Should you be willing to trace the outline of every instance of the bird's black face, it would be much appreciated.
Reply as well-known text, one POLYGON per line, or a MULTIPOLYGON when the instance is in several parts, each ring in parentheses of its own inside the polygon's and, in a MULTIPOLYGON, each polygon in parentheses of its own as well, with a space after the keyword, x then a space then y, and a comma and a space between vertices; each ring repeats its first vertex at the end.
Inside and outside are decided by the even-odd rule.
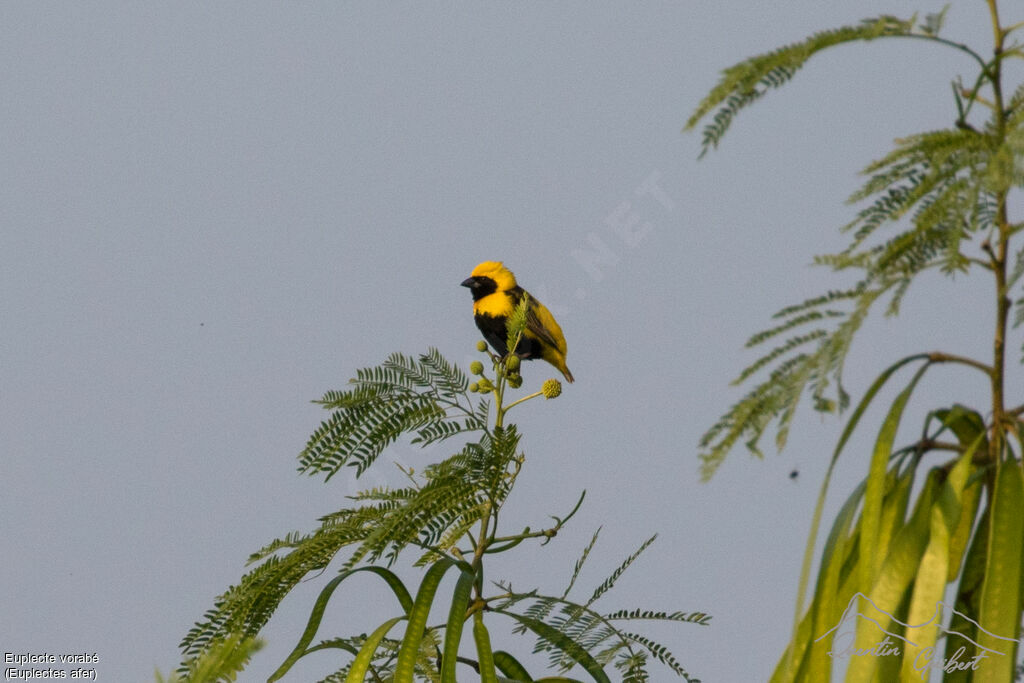
POLYGON ((491 278, 483 276, 469 277, 461 283, 461 286, 470 288, 474 302, 477 301, 497 291, 497 283, 491 278))

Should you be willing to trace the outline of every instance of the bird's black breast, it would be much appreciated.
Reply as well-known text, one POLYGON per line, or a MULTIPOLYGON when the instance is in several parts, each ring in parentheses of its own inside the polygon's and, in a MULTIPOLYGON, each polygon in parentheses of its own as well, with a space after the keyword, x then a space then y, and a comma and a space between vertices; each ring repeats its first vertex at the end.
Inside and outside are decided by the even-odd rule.
MULTIPOLYGON (((507 355, 507 316, 493 316, 481 314, 476 314, 474 318, 478 328, 486 340, 499 355, 503 356, 507 355)), ((516 349, 516 354, 527 360, 540 356, 541 348, 540 342, 523 335, 516 349)))

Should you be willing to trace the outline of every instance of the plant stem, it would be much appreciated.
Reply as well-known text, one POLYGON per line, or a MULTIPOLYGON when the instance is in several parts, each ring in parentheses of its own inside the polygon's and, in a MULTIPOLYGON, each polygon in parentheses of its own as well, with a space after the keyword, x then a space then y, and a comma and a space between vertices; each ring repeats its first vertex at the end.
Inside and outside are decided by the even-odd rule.
POLYGON ((947 362, 963 364, 980 370, 991 377, 995 374, 994 368, 968 357, 959 356, 942 352, 935 351, 927 354, 928 361, 932 363, 942 363, 947 362))
POLYGON ((508 405, 505 409, 506 412, 514 406, 523 402, 530 399, 534 398, 543 394, 543 391, 539 391, 520 398, 513 402, 508 405))
POLYGON ((1005 35, 1005 32, 1001 29, 998 13, 997 0, 987 0, 987 4, 989 9, 992 24, 994 33, 994 37, 997 54, 1001 49, 1005 35))
MULTIPOLYGON (((1007 202, 1008 188, 1000 187, 996 194, 997 207, 996 224, 998 235, 996 247, 990 250, 996 293, 996 313, 991 382, 992 404, 992 435, 989 454, 991 463, 997 462, 1003 450, 1003 432, 1006 418, 1004 402, 1005 352, 1005 339, 1011 301, 1007 296, 1007 274, 1006 269, 1011 229, 1007 213, 1007 202)), ((996 144, 1000 146, 1004 143, 1006 131, 1006 114, 1003 101, 1001 78, 1001 63, 1005 33, 1000 25, 996 0, 987 0, 992 23, 994 38, 993 59, 990 70, 990 77, 993 89, 996 144)))

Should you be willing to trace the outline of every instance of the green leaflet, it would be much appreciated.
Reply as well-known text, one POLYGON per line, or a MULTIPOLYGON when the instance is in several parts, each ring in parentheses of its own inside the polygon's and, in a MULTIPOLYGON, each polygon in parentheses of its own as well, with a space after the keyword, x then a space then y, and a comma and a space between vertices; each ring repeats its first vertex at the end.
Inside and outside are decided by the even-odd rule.
POLYGON ((962 508, 959 522, 950 539, 949 556, 949 567, 947 575, 947 582, 952 582, 959 576, 972 529, 975 523, 981 498, 982 486, 980 481, 969 481, 963 492, 962 508))
MULTIPOLYGON (((843 563, 839 574, 840 578, 837 596, 851 596, 856 594, 856 583, 857 579, 856 560, 857 546, 855 541, 859 532, 855 530, 851 535, 846 545, 849 555, 843 563)), ((796 672, 795 677, 790 679, 803 682, 812 681, 824 683, 831 679, 831 665, 822 666, 819 664, 817 669, 812 669, 813 662, 810 657, 806 657, 796 672)), ((808 629, 807 638, 816 647, 822 646, 831 663, 833 639, 827 636, 830 629, 820 630, 816 628, 812 632, 808 629)), ((833 597, 833 611, 832 626, 838 623, 845 608, 849 603, 837 602, 833 597)))
POLYGON ((463 569, 456 584, 445 630, 445 637, 441 671, 441 683, 457 683, 456 674, 457 658, 461 636, 471 595, 472 586, 476 579, 476 573, 470 570, 463 569))
POLYGON ((532 682, 534 680, 523 665, 510 654, 504 651, 495 651, 493 654, 493 659, 498 670, 505 676, 513 679, 517 681, 532 682))
POLYGON ((958 460, 943 485, 935 505, 931 509, 928 543, 915 578, 906 622, 913 627, 907 631, 907 637, 916 643, 916 647, 906 646, 901 667, 901 680, 911 680, 935 657, 936 642, 944 616, 941 603, 945 590, 950 562, 950 548, 951 538, 959 524, 964 494, 974 452, 972 447, 958 460))
MULTIPOLYGON (((951 634, 960 634, 947 637, 944 660, 970 661, 977 654, 974 643, 977 639, 976 625, 964 615, 978 613, 981 599, 981 590, 984 578, 989 531, 989 514, 987 508, 982 515, 966 558, 954 606, 955 611, 950 621, 948 628, 951 634)), ((968 669, 950 672, 946 675, 944 683, 971 683, 973 676, 973 670, 968 669)), ((981 488, 976 483, 972 488, 981 488)))
MULTIPOLYGON (((977 509, 981 499, 982 486, 980 481, 969 481, 964 490, 963 509, 959 522, 950 539, 949 558, 949 567, 947 575, 947 582, 953 582, 959 575, 964 554, 974 526, 977 509)), ((988 451, 988 442, 984 420, 977 412, 955 404, 952 409, 935 411, 935 416, 942 420, 943 426, 951 429, 960 443, 972 453, 988 451)))
POLYGON ((420 585, 414 605, 408 616, 409 622, 399 650, 394 679, 395 683, 413 683, 415 670, 415 665, 426 624, 436 591, 444 575, 456 562, 444 558, 431 566, 420 585))
POLYGON ((993 512, 989 530, 986 570, 982 591, 978 638, 979 644, 996 652, 982 659, 973 679, 973 683, 1010 683, 1013 679, 1018 643, 1014 640, 1020 637, 1020 604, 1022 545, 1024 541, 1024 479, 1019 461, 1013 460, 999 463, 992 505, 993 512))
MULTIPOLYGON (((794 636, 775 669, 769 683, 791 683, 795 680, 798 669, 807 662, 806 657, 808 645, 815 637, 812 632, 813 624, 813 613, 809 611, 798 623, 794 631, 794 636)), ((827 678, 821 680, 827 682, 827 678)))
POLYGON ((861 592, 868 593, 874 586, 885 557, 883 548, 879 548, 879 541, 886 468, 890 457, 897 430, 905 407, 918 381, 929 366, 925 364, 917 371, 908 385, 896 398, 881 428, 875 446, 870 465, 862 515, 860 545, 861 567, 861 592))
POLYGON ((407 616, 401 616, 390 619, 379 626, 367 639, 353 663, 344 683, 363 683, 377 648, 384 637, 391 628, 400 621, 405 620, 407 616))
POLYGON ((493 656, 496 667, 504 676, 509 678, 516 683, 583 683, 577 679, 560 676, 543 677, 535 679, 530 675, 522 664, 511 655, 504 651, 494 651, 493 656))
POLYGON ((850 528, 856 511, 862 498, 865 487, 863 481, 849 498, 837 516, 835 524, 824 549, 815 598, 809 610, 814 613, 814 630, 809 634, 811 639, 809 657, 807 664, 807 679, 825 681, 829 679, 833 660, 828 654, 830 639, 818 638, 835 624, 844 605, 837 605, 836 599, 841 577, 841 573, 849 552, 857 549, 851 545, 850 528))
POLYGON ((898 475, 897 471, 892 471, 888 474, 895 479, 892 485, 892 490, 887 492, 886 499, 883 504, 877 552, 883 555, 887 555, 893 540, 905 523, 910 494, 916 472, 916 466, 906 467, 902 475, 898 475))
POLYGON ((473 614, 473 636, 476 644, 481 683, 497 683, 496 669, 491 647, 489 634, 483 621, 483 613, 478 611, 473 614))

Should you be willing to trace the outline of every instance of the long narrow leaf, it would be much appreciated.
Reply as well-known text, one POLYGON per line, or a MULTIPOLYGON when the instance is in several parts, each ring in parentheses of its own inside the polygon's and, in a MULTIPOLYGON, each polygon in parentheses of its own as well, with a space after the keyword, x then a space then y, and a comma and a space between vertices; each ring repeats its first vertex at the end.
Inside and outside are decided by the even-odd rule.
MULTIPOLYGON (((980 609, 982 585, 984 580, 989 531, 988 532, 990 515, 987 507, 982 513, 970 548, 964 561, 964 566, 954 605, 954 612, 947 627, 951 635, 947 637, 944 660, 948 661, 955 660, 968 663, 976 656, 977 624, 966 615, 971 614, 977 615, 980 609)), ((967 668, 953 671, 946 675, 944 683, 972 683, 974 670, 967 668)), ((978 484, 972 486, 978 488, 978 484)))
POLYGON ((483 620, 483 615, 481 611, 476 611, 473 616, 474 621, 473 628, 474 640, 476 644, 481 683, 497 683, 497 677, 493 655, 490 642, 490 637, 483 620))
POLYGON ((905 469, 901 476, 896 469, 889 473, 895 479, 890 491, 887 491, 884 502, 879 529, 877 552, 886 555, 890 549, 892 541, 906 522, 907 509, 917 467, 912 466, 905 469))
POLYGON ((317 632, 328 603, 335 589, 348 577, 358 572, 369 571, 382 577, 392 589, 399 601, 404 611, 408 612, 412 605, 412 600, 400 579, 391 571, 382 567, 361 567, 343 572, 333 579, 324 587, 315 603, 306 627, 298 643, 286 660, 268 679, 268 683, 279 680, 303 656, 308 653, 308 646, 313 640, 317 632))
MULTIPOLYGON (((857 618, 855 646, 856 650, 870 650, 892 626, 890 615, 896 614, 915 576, 928 541, 931 519, 931 509, 939 488, 938 483, 939 469, 932 469, 920 494, 911 519, 897 535, 880 572, 876 583, 866 599, 863 593, 859 592, 852 597, 849 606, 856 613, 866 614, 873 619, 857 618)), ((879 657, 851 657, 845 679, 850 683, 857 683, 874 680, 879 657)))
POLYGON ((401 616, 390 619, 382 624, 368 637, 354 661, 345 680, 345 683, 363 683, 375 653, 381 641, 390 629, 400 621, 405 620, 407 616, 401 616))
POLYGON ((905 408, 916 385, 929 366, 925 363, 915 374, 908 385, 895 399, 877 437, 869 469, 862 516, 860 543, 861 567, 861 591, 867 593, 873 588, 885 558, 884 549, 878 548, 884 490, 885 474, 898 428, 905 408))
POLYGON ((493 652, 493 659, 496 667, 504 676, 509 677, 516 681, 532 682, 534 680, 525 667, 509 653, 501 650, 493 652))
POLYGON ((973 679, 974 683, 1010 683, 1013 679, 1020 628, 1020 596, 1022 549, 1024 538, 1024 480, 1019 462, 1014 460, 1001 463, 998 468, 992 505, 993 513, 990 526, 986 568, 979 619, 978 641, 981 646, 992 651, 982 659, 973 679))
POLYGON ((809 680, 820 681, 829 681, 832 661, 828 654, 828 643, 824 640, 817 640, 818 636, 834 625, 837 592, 839 586, 841 570, 846 559, 850 528, 857 508, 862 498, 865 487, 863 481, 855 490, 841 509, 825 546, 814 599, 808 611, 814 614, 814 629, 808 635, 811 640, 807 672, 809 680))
POLYGON ((496 609, 493 613, 500 613, 515 620, 563 652, 580 665, 588 672, 596 683, 611 683, 600 664, 581 645, 558 630, 539 620, 504 610, 496 609))
MULTIPOLYGON (((797 672, 801 670, 802 665, 806 666, 806 658, 809 652, 809 645, 814 640, 813 629, 813 612, 809 611, 797 625, 796 632, 771 677, 768 683, 791 683, 796 680, 797 672)), ((819 679, 824 683, 829 678, 819 679)))
POLYGON ((983 486, 980 481, 969 482, 964 490, 961 514, 958 525, 950 539, 949 558, 949 566, 947 576, 947 582, 952 582, 959 576, 972 530, 975 525, 983 486))
MULTIPOLYGON (((878 392, 895 372, 904 366, 915 361, 928 359, 928 354, 914 354, 898 361, 884 370, 874 381, 852 413, 842 433, 834 451, 818 497, 813 515, 803 559, 798 587, 793 628, 793 642, 797 642, 799 629, 803 612, 807 589, 822 515, 832 474, 841 453, 864 413, 878 392)), ((792 657, 795 651, 791 649, 788 663, 786 667, 790 676, 795 676, 796 667, 792 657)), ((781 680, 794 680, 790 678, 781 680)))
POLYGON ((446 627, 441 672, 441 683, 457 683, 456 673, 457 659, 461 637, 473 584, 476 578, 476 572, 464 570, 459 577, 453 595, 452 602, 446 627))
POLYGON ((944 616, 941 603, 946 587, 949 564, 951 538, 959 523, 964 495, 974 451, 970 448, 957 462, 946 479, 936 503, 931 509, 928 544, 923 555, 915 577, 911 599, 907 615, 907 623, 914 627, 908 630, 915 643, 914 647, 904 647, 901 669, 901 680, 909 680, 919 675, 922 668, 931 660, 944 616))
POLYGON ((436 591, 446 571, 456 564, 446 557, 432 565, 426 573, 420 585, 414 605, 409 614, 409 622, 399 650, 394 677, 395 683, 414 683, 415 663, 418 655, 426 624, 436 591))

